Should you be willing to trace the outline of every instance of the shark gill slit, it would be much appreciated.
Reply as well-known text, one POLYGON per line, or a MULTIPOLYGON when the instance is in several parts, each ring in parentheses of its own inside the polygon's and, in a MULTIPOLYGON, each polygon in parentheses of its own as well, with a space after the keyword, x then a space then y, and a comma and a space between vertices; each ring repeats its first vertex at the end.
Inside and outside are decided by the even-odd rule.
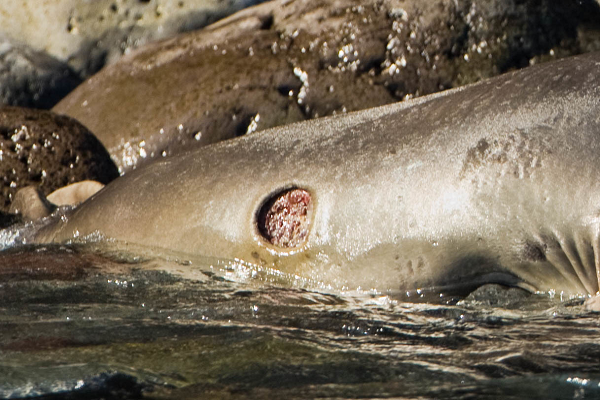
POLYGON ((579 256, 582 262, 585 284, 590 294, 595 293, 598 289, 598 285, 596 272, 597 270, 595 260, 595 252, 591 241, 586 239, 590 237, 577 232, 580 232, 575 230, 574 237, 574 241, 576 252, 579 256))
POLYGON ((572 267, 579 280, 587 293, 591 293, 592 287, 586 273, 585 272, 585 268, 582 260, 574 242, 571 240, 567 240, 564 238, 560 238, 560 241, 563 242, 562 248, 572 267))
POLYGON ((595 232, 592 245, 594 250, 594 257, 596 274, 597 286, 598 284, 596 293, 600 293, 600 236, 597 232, 596 234, 595 232))
POLYGON ((554 237, 546 241, 542 240, 541 242, 554 241, 554 243, 548 243, 548 250, 546 253, 546 257, 548 261, 563 277, 568 282, 574 287, 583 292, 586 290, 575 271, 571 262, 565 253, 560 237, 556 231, 551 232, 554 237))

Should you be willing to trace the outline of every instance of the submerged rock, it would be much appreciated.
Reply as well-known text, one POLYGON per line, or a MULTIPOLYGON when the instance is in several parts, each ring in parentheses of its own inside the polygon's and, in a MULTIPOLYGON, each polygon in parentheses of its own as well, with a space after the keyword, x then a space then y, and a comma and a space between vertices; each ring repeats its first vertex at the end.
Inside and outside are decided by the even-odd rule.
POLYGON ((69 117, 56 115, 53 112, 13 107, 0 107, 0 176, 2 176, 2 196, 0 200, 0 212, 8 211, 13 197, 19 188, 34 185, 45 195, 68 184, 87 179, 96 180, 103 183, 107 183, 118 176, 118 171, 100 142, 81 124, 69 117))
POLYGON ((0 35, 0 104, 39 108, 50 108, 78 85, 81 81, 69 66, 42 52, 35 51, 0 35))
POLYGON ((121 372, 115 367, 99 365, 68 365, 45 367, 22 367, 0 366, 0 372, 6 377, 0 385, 0 396, 5 399, 32 398, 92 399, 116 398, 123 399, 141 399, 143 391, 150 391, 164 382, 160 378, 150 375, 149 379, 141 373, 124 368, 121 372))
POLYGON ((90 1, 72 0, 1 0, 0 5, 0 31, 10 37, 21 41, 34 48, 68 63, 83 76, 96 72, 107 62, 114 61, 129 50, 149 41, 170 37, 178 33, 203 27, 240 9, 259 2, 259 0, 97 0, 90 1))
POLYGON ((145 46, 92 77, 56 106, 55 111, 74 116, 95 132, 122 170, 127 170, 147 159, 286 123, 381 105, 473 82, 519 67, 600 47, 600 8, 595 1, 489 1, 442 0, 427 2, 413 0, 400 3, 390 0, 357 3, 347 0, 333 2, 299 0, 270 2, 240 12, 203 30, 145 46))
POLYGON ((522 308, 524 304, 531 301, 534 294, 527 292, 526 290, 514 287, 507 287, 496 284, 488 284, 481 286, 469 294, 465 299, 461 300, 458 304, 462 305, 490 307, 497 307, 511 309, 517 309, 522 308))

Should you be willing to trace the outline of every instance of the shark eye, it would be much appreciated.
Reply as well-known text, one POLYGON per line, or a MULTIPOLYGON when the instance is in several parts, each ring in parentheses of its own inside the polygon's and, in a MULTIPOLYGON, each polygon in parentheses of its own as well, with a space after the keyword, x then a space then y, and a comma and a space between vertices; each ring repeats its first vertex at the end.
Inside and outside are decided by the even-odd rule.
POLYGON ((263 205, 260 210, 257 217, 257 222, 258 230, 265 240, 274 245, 283 248, 290 248, 297 247, 304 243, 308 235, 310 223, 310 217, 312 209, 311 196, 309 192, 303 189, 293 188, 278 193, 269 198, 263 205))

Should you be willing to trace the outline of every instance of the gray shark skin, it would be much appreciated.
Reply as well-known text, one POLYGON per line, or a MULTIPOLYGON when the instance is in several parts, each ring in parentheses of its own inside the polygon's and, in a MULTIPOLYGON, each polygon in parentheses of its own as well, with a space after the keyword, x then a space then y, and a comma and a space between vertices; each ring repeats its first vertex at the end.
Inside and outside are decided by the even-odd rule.
POLYGON ((472 288, 485 283, 500 283, 537 291, 552 291, 572 296, 598 293, 600 259, 600 54, 588 54, 511 73, 460 89, 359 112, 279 127, 158 161, 120 177, 64 218, 37 232, 38 242, 60 242, 95 233, 114 239, 113 245, 131 243, 198 255, 235 258, 346 289, 374 289, 389 293, 412 293, 419 288, 472 288), (291 247, 280 246, 266 239, 261 226, 261 210, 276 193, 295 188, 303 189, 310 197, 310 209, 305 216, 306 235, 291 247))

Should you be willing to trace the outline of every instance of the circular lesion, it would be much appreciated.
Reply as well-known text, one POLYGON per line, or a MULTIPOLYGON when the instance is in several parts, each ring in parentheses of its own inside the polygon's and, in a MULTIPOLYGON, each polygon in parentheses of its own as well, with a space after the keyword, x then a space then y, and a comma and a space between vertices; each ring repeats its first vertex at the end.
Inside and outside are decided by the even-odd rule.
POLYGON ((294 248, 300 246, 306 241, 309 232, 312 209, 312 202, 311 195, 307 190, 299 188, 290 188, 277 193, 272 196, 264 202, 257 215, 257 225, 258 231, 263 238, 272 245, 282 248, 294 248))

